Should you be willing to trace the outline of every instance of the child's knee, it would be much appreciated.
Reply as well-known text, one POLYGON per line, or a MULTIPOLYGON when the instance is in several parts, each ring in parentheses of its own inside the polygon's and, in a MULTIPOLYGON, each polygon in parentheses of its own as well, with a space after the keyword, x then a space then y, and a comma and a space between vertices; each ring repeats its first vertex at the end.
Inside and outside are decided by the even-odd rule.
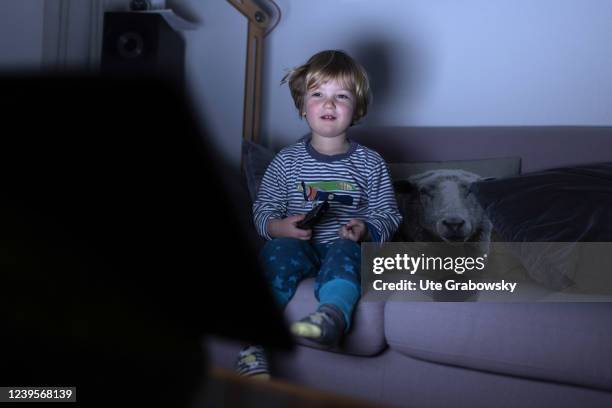
POLYGON ((353 257, 360 258, 361 248, 359 244, 351 240, 347 239, 337 239, 331 246, 330 250, 340 252, 346 255, 352 256, 353 257))
POLYGON ((284 246, 302 246, 305 241, 295 238, 283 237, 279 237, 281 238, 275 238, 268 242, 284 246))
POLYGON ((275 238, 265 243, 262 253, 266 254, 282 252, 294 252, 303 249, 305 245, 309 242, 293 238, 282 238, 275 238))

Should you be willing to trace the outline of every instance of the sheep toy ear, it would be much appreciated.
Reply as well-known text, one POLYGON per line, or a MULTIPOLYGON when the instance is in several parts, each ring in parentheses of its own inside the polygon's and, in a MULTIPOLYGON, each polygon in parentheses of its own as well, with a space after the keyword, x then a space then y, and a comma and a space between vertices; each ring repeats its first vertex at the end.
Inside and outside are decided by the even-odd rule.
POLYGON ((415 185, 409 181, 407 180, 397 180, 393 182, 393 187, 397 195, 398 194, 408 194, 412 193, 415 189, 415 185))

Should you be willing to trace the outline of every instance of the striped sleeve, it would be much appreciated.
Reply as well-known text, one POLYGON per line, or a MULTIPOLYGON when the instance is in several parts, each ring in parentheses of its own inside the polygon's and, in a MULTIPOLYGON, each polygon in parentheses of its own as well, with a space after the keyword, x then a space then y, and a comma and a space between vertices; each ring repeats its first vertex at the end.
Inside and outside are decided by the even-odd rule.
POLYGON ((253 205, 253 210, 254 222, 257 232, 263 237, 268 240, 272 239, 267 230, 267 224, 270 219, 277 219, 284 218, 287 212, 286 169, 282 152, 277 154, 266 170, 259 189, 256 200, 253 205))
POLYGON ((402 217, 397 206, 395 195, 387 166, 383 159, 376 153, 374 153, 376 160, 370 168, 367 179, 368 185, 368 213, 366 222, 370 230, 370 234, 375 241, 382 242, 390 241, 402 220, 402 217))

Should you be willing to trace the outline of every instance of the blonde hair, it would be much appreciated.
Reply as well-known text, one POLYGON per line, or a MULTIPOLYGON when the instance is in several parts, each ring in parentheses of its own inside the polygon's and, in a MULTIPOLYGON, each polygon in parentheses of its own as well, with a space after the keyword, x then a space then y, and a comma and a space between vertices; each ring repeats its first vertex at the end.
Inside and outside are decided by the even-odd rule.
POLYGON ((352 122, 353 124, 366 115, 370 97, 369 81, 365 69, 345 52, 337 50, 326 50, 318 53, 313 56, 304 64, 292 69, 283 77, 281 84, 288 83, 294 103, 301 117, 304 110, 304 99, 306 92, 330 80, 336 80, 344 87, 352 92, 356 99, 352 122))

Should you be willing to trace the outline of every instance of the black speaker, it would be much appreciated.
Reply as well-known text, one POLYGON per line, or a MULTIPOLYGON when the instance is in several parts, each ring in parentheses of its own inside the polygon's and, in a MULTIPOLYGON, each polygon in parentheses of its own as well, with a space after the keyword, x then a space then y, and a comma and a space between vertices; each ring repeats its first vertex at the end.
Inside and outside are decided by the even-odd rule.
POLYGON ((121 75, 134 75, 160 77, 178 82, 182 86, 184 82, 184 69, 185 47, 184 40, 180 34, 170 26, 162 15, 155 13, 129 12, 106 12, 104 16, 104 30, 101 63, 101 70, 102 74, 121 75))

